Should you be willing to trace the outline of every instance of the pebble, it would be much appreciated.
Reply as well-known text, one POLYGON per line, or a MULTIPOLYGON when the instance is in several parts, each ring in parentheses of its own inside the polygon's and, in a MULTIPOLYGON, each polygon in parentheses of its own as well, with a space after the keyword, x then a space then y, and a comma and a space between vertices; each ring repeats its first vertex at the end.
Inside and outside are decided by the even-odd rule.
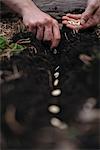
POLYGON ((57 86, 59 82, 59 80, 57 78, 54 82, 54 86, 57 86))
POLYGON ((61 90, 59 89, 55 89, 57 90, 54 90, 51 92, 52 96, 59 96, 61 94, 61 90))
POLYGON ((54 74, 55 78, 58 78, 59 76, 59 72, 55 72, 54 74))
POLYGON ((48 107, 49 112, 56 114, 60 112, 60 107, 56 105, 52 105, 48 107))

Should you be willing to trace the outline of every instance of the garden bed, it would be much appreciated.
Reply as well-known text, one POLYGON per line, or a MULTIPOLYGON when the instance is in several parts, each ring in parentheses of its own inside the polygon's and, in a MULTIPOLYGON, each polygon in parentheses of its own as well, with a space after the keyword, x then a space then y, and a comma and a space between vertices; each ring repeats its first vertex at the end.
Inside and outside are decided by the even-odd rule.
MULTIPOLYGON (((13 27, 14 34, 7 34, 9 45, 16 43, 25 48, 23 49, 10 49, 6 48, 6 50, 2 51, 0 55, 1 93, 1 127, 2 131, 1 138, 2 147, 5 149, 23 149, 36 149, 47 150, 51 149, 58 150, 58 148, 63 149, 70 149, 75 150, 83 148, 84 149, 99 149, 99 107, 99 102, 100 98, 99 91, 99 84, 100 44, 99 38, 97 34, 97 29, 93 28, 82 31, 75 33, 71 30, 63 26, 61 30, 61 34, 62 38, 59 46, 55 49, 50 49, 49 43, 44 43, 36 40, 33 34, 26 31, 19 20, 17 26, 17 30, 20 25, 20 28, 17 32, 13 27), (48 109, 51 105, 59 106, 60 110, 59 113, 55 114, 48 109), (55 122, 52 123, 52 119, 57 118, 63 122, 63 126, 55 125, 55 122), (59 89, 58 95, 52 94, 52 92, 57 89, 59 89)), ((2 32, 2 35, 6 36, 6 32, 2 32)), ((5 23, 10 25, 9 21, 5 23)), ((14 26, 16 24, 13 22, 14 26)))

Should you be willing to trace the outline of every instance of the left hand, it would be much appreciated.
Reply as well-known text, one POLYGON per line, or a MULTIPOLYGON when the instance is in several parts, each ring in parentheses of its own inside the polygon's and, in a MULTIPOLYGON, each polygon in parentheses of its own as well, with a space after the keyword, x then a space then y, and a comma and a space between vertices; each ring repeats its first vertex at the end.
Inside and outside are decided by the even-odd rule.
POLYGON ((67 14, 67 15, 62 17, 63 21, 61 22, 64 24, 68 27, 72 29, 75 29, 76 27, 74 25, 68 24, 68 20, 74 19, 76 20, 80 20, 80 24, 79 29, 85 29, 96 25, 100 23, 100 0, 88 0, 87 7, 85 11, 81 14, 67 14))

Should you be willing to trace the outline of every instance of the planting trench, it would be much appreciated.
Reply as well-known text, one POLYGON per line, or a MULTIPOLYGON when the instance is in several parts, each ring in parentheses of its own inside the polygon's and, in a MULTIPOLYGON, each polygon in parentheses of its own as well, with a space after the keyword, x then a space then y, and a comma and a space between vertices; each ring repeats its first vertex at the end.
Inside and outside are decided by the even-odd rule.
POLYGON ((25 38, 29 40, 29 44, 25 44, 27 48, 18 54, 15 54, 9 58, 5 57, 1 58, 0 64, 1 84, 1 127, 2 131, 1 134, 2 148, 7 149, 39 149, 43 150, 52 149, 70 149, 75 150, 83 148, 84 149, 99 149, 99 115, 99 97, 100 99, 99 90, 99 74, 100 52, 100 42, 96 32, 95 28, 89 29, 75 33, 71 30, 63 26, 61 30, 61 34, 62 38, 59 46, 55 49, 50 49, 49 43, 44 43, 39 41, 35 39, 34 35, 26 31, 14 34, 10 41, 12 43, 18 43, 22 45, 24 44, 19 41, 26 41, 25 38))

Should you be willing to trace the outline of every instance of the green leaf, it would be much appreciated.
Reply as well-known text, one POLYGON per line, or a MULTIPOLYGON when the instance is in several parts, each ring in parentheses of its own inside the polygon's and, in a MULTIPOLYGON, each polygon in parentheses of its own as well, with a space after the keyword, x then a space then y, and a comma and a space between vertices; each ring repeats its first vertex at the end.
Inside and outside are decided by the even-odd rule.
POLYGON ((18 44, 16 43, 12 43, 10 46, 10 48, 13 50, 11 52, 15 54, 18 54, 23 51, 26 47, 18 44))
POLYGON ((1 52, 6 48, 8 43, 6 38, 2 36, 0 36, 0 52, 1 52))

